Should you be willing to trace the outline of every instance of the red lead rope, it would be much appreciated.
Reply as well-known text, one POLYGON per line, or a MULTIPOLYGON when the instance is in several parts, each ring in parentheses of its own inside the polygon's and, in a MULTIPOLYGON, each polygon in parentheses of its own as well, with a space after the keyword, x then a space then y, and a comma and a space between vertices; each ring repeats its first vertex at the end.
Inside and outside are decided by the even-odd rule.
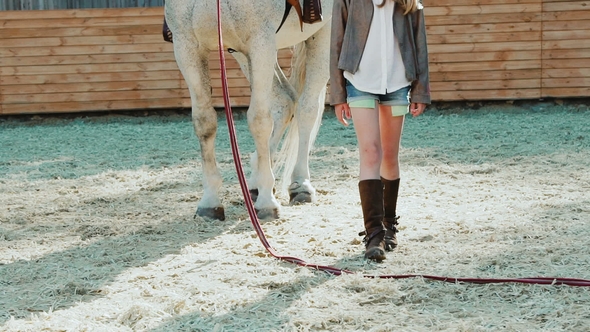
MULTIPOLYGON (((217 0, 217 11, 219 46, 219 53, 223 95, 226 116, 232 150, 233 158, 245 203, 253 226, 261 242, 270 255, 280 260, 307 267, 327 272, 334 275, 351 274, 355 272, 334 267, 308 263, 301 259, 290 256, 284 256, 277 253, 271 246, 266 237, 257 217, 256 212, 249 194, 249 190, 245 178, 243 170, 236 135, 236 133, 228 90, 221 24, 221 7, 220 0, 217 0)), ((569 278, 534 277, 530 278, 512 278, 502 279, 480 278, 455 278, 425 275, 365 275, 366 278, 397 279, 401 279, 419 277, 426 279, 455 283, 459 282, 472 283, 519 283, 551 285, 590 286, 590 280, 569 278)))

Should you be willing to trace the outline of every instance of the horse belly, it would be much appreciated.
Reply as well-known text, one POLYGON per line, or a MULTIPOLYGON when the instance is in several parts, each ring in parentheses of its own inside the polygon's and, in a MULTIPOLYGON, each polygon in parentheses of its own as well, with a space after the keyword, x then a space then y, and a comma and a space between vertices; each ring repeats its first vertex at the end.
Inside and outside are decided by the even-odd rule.
POLYGON ((322 22, 311 24, 303 24, 303 32, 301 30, 297 16, 294 10, 292 10, 288 18, 283 26, 276 35, 276 39, 277 49, 287 48, 295 45, 306 40, 322 28, 327 23, 325 18, 322 22))

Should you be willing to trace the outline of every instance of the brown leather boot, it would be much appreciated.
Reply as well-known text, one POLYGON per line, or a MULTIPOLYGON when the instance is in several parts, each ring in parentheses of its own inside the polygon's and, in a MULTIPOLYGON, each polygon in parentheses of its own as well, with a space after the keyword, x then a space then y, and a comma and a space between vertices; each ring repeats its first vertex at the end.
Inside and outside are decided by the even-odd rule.
POLYGON ((384 212, 383 224, 386 229, 385 236, 384 235, 385 250, 390 251, 394 250, 398 244, 396 236, 399 216, 396 215, 396 208, 399 190, 400 180, 399 178, 395 180, 388 180, 382 177, 381 180, 383 184, 383 190, 384 212))
POLYGON ((385 249, 383 240, 385 233, 385 229, 382 222, 383 218, 383 189, 381 180, 364 180, 359 182, 359 189, 361 204, 363 212, 365 230, 358 235, 365 235, 364 241, 366 249, 365 254, 365 258, 379 262, 385 259, 385 249))

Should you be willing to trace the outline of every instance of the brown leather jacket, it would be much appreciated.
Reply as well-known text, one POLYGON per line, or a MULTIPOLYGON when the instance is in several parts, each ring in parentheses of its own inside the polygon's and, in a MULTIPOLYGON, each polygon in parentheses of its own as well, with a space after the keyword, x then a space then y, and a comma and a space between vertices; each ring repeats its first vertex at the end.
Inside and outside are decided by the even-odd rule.
MULTIPOLYGON (((331 35, 330 66, 330 105, 346 103, 346 92, 343 71, 355 73, 358 69, 367 39, 373 14, 373 0, 335 0, 333 8, 331 35)), ((412 102, 430 104, 431 100, 430 95, 428 57, 426 33, 423 10, 421 9, 403 16, 404 9, 400 6, 396 5, 393 16, 394 32, 398 39, 407 79, 412 82, 410 96, 412 102)))

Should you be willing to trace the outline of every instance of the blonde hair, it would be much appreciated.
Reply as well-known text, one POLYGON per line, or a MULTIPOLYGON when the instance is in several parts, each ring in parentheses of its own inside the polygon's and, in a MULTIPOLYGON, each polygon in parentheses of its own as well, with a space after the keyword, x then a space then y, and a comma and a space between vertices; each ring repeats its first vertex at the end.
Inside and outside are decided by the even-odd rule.
MULTIPOLYGON (((395 2, 400 5, 405 9, 404 14, 405 16, 409 13, 414 12, 417 10, 422 8, 422 5, 420 4, 420 0, 392 0, 395 2)), ((376 6, 381 7, 385 5, 385 1, 389 1, 387 0, 382 0, 381 4, 380 4, 376 6)))

